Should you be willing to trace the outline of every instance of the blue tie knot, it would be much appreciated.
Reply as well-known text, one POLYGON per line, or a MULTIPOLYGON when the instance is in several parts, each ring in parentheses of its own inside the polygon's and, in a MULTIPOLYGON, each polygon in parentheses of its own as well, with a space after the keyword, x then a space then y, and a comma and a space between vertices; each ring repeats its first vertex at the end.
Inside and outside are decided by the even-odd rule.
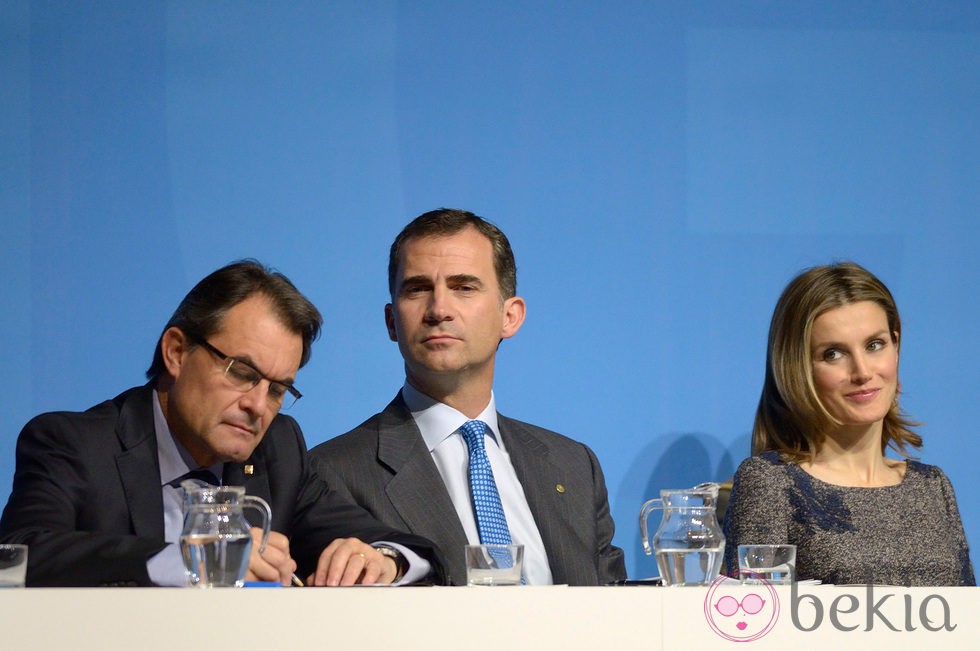
POLYGON ((483 421, 475 420, 471 420, 464 423, 460 428, 471 455, 476 450, 485 450, 484 437, 488 426, 483 421))

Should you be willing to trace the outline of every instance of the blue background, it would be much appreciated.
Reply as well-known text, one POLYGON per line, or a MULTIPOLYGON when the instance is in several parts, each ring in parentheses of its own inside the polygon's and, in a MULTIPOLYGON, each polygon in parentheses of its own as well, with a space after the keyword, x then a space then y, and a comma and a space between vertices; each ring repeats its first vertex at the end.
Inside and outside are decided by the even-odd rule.
POLYGON ((561 431, 592 445, 604 465, 617 532, 632 577, 655 574, 655 563, 641 551, 635 512, 660 489, 727 478, 745 455, 762 378, 768 318, 781 288, 801 267, 853 258, 877 273, 893 290, 903 314, 902 378, 905 407, 924 424, 923 460, 943 466, 957 490, 969 540, 980 546, 980 511, 973 445, 979 420, 977 343, 980 146, 980 7, 976 2, 341 2, 5 2, 0 3, 0 293, 0 365, 7 381, 0 395, 0 495, 9 491, 16 435, 30 417, 45 410, 85 408, 141 382, 159 332, 183 295, 205 274, 234 259, 253 256, 284 271, 325 312, 326 331, 296 383, 306 396, 294 409, 311 445, 348 430, 388 403, 403 380, 400 356, 384 330, 387 246, 401 227, 419 213, 441 206, 466 208, 499 224, 512 239, 529 316, 519 335, 501 346, 495 391, 503 413, 561 431))

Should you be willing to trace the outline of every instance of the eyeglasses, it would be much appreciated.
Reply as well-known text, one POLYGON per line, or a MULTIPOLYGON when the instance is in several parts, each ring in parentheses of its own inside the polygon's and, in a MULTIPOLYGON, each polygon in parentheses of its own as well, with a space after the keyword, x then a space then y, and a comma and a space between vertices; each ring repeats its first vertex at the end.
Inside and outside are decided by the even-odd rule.
POLYGON ((191 333, 187 333, 190 339, 203 347, 222 361, 227 363, 224 369, 224 375, 231 383, 233 387, 243 392, 249 391, 258 385, 260 381, 264 379, 269 382, 268 399, 277 407, 281 409, 289 409, 302 395, 294 386, 269 378, 245 361, 226 355, 203 338, 191 333))
POLYGON ((754 593, 750 593, 744 597, 741 603, 732 596, 723 596, 715 605, 716 610, 722 615, 726 617, 730 617, 736 613, 740 606, 746 614, 752 615, 759 613, 765 605, 765 601, 758 595, 754 593))

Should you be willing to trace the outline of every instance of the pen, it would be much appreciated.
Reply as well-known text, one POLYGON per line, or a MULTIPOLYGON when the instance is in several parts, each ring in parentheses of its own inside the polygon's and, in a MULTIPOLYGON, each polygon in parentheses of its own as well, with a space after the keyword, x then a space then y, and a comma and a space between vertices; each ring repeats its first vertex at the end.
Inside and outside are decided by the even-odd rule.
MULTIPOLYGON (((291 573, 291 581, 292 585, 299 587, 305 587, 304 583, 295 573, 291 573)), ((259 547, 258 554, 261 556, 267 548, 267 540, 259 547)))

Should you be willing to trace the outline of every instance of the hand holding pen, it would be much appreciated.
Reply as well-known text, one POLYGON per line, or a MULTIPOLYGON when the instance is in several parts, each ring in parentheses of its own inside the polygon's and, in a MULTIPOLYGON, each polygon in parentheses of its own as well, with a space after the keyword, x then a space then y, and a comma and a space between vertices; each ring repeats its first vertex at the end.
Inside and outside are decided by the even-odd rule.
POLYGON ((279 532, 271 531, 264 546, 260 546, 262 537, 262 530, 258 528, 252 528, 253 548, 249 562, 249 567, 246 577, 247 581, 274 581, 286 585, 304 586, 302 582, 295 573, 297 565, 290 555, 288 538, 279 532))

